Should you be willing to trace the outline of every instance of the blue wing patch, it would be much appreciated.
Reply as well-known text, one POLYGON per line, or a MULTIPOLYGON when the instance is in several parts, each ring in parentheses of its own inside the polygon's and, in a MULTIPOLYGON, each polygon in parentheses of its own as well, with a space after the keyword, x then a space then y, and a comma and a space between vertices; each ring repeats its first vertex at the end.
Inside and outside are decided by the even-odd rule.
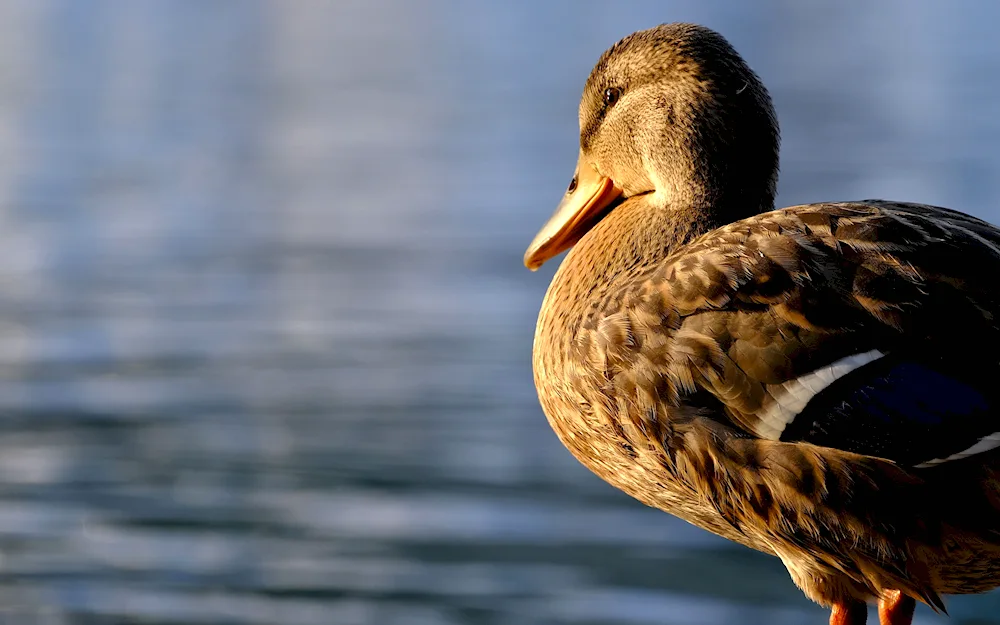
POLYGON ((983 437, 1000 431, 1000 420, 995 417, 995 391, 989 390, 985 382, 966 372, 945 373, 948 367, 889 355, 851 372, 818 393, 784 430, 780 438, 784 441, 801 441, 889 459, 905 466, 915 466, 936 458, 946 458, 976 445, 983 437))

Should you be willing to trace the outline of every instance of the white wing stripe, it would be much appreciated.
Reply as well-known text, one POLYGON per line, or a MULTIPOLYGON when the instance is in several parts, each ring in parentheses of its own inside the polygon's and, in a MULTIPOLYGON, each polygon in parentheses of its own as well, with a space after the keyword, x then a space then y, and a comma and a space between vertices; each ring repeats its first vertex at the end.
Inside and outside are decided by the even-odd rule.
POLYGON ((1000 431, 986 436, 981 439, 975 444, 963 451, 951 455, 944 458, 936 458, 920 464, 914 465, 917 468, 926 468, 934 466, 950 461, 964 458, 1000 447, 1000 431))
MULTIPOLYGON (((758 427, 758 436, 776 441, 785 428, 806 406, 813 397, 838 379, 858 368, 882 357, 884 354, 876 350, 866 352, 845 357, 827 366, 781 384, 786 392, 774 395, 774 403, 758 416, 762 420, 758 427)), ((1000 447, 1000 436, 994 445, 1000 447)))

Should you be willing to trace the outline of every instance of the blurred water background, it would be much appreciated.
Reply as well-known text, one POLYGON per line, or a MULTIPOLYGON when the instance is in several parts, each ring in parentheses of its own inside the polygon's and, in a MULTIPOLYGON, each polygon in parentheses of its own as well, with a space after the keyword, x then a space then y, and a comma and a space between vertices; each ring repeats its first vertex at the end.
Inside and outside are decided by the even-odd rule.
MULTIPOLYGON (((61 624, 610 625, 825 623, 825 613, 800 596, 778 561, 732 545, 620 495, 578 466, 550 432, 536 402, 529 367, 534 318, 555 264, 534 275, 521 267, 521 252, 564 190, 576 158, 576 106, 584 79, 602 49, 633 30, 679 19, 704 23, 723 32, 762 76, 776 102, 784 136, 780 204, 879 197, 943 204, 999 222, 1000 52, 995 5, 896 0, 878 3, 651 1, 476 2, 416 0, 103 2, 20 0, 0 4, 0 622, 61 624)), ((1000 623, 1000 595, 951 599, 954 624, 1000 623)), ((918 624, 947 622, 921 607, 918 624)))

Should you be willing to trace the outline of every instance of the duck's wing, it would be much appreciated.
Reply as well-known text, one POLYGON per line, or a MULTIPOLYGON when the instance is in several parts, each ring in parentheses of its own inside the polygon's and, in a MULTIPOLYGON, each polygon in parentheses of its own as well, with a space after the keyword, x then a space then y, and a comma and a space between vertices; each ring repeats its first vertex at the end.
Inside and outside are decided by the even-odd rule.
POLYGON ((592 363, 608 396, 620 405, 607 407, 626 438, 663 437, 682 415, 697 414, 721 423, 739 437, 806 443, 891 460, 906 468, 924 469, 1000 447, 1000 382, 995 380, 1000 366, 1000 230, 973 217, 938 207, 870 201, 793 207, 760 215, 712 232, 686 246, 608 300, 583 322, 576 338, 577 361, 592 363))

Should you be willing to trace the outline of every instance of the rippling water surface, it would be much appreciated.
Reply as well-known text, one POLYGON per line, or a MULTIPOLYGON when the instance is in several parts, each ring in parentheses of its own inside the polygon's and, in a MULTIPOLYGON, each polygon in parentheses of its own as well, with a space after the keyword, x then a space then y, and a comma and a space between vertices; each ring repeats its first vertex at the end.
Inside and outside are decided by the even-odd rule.
MULTIPOLYGON (((0 524, 0 614, 4 623, 451 625, 821 624, 827 617, 794 588, 781 565, 626 499, 579 467, 552 436, 536 403, 528 362, 535 315, 552 268, 531 275, 519 263, 523 248, 565 187, 576 155, 576 104, 583 80, 602 49, 632 30, 672 20, 701 21, 726 33, 770 86, 784 126, 782 204, 882 196, 950 205, 998 222, 1000 52, 995 9, 927 2, 821 4, 789 2, 443 2, 398 0, 322 2, 56 2, 25 0, 0 3, 0 524)), ((1000 623, 997 594, 950 601, 955 623, 1000 623)), ((945 623, 924 609, 918 623, 945 623)))

